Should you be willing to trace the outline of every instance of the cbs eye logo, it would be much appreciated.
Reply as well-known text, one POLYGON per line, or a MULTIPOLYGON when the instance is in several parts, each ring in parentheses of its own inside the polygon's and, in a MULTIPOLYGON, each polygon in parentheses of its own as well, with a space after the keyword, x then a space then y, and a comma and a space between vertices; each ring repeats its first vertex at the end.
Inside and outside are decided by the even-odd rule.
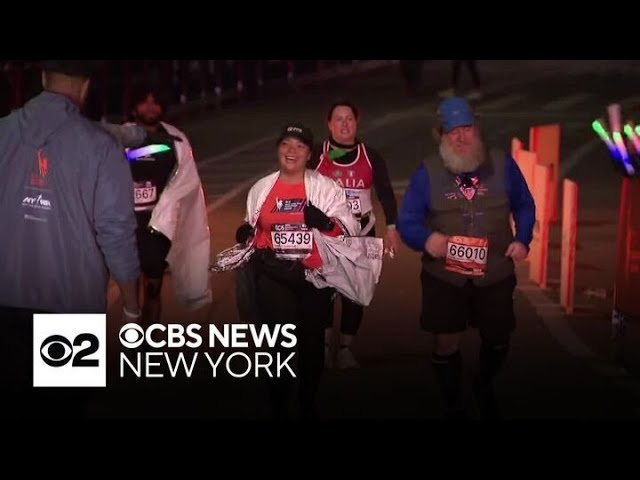
POLYGON ((33 345, 32 349, 33 369, 33 387, 106 387, 106 352, 107 348, 106 331, 106 314, 34 314, 33 319, 33 345))
POLYGON ((67 364, 73 359, 71 365, 73 367, 99 367, 99 360, 86 358, 96 352, 97 352, 100 344, 98 339, 95 335, 88 333, 83 333, 76 336, 72 343, 65 337, 61 335, 52 335, 46 338, 41 344, 40 353, 42 360, 48 365, 52 367, 61 367, 67 364), (74 353, 74 346, 79 347, 84 347, 74 353), (83 346, 87 341, 89 345, 83 346))
POLYGON ((143 329, 140 325, 133 323, 128 323, 122 327, 119 333, 120 342, 124 347, 133 349, 138 347, 144 342, 145 338, 145 333, 143 329))

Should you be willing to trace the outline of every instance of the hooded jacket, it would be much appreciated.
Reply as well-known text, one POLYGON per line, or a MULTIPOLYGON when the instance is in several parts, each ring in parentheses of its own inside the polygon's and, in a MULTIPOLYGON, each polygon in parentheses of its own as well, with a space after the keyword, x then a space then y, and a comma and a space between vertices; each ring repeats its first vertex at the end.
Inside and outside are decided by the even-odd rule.
POLYGON ((106 311, 106 291, 109 273, 119 282, 135 282, 139 275, 139 264, 135 236, 136 223, 130 169, 122 150, 114 138, 97 124, 82 116, 77 106, 65 96, 45 91, 8 116, 0 119, 0 184, 0 305, 64 313, 100 313, 106 311))

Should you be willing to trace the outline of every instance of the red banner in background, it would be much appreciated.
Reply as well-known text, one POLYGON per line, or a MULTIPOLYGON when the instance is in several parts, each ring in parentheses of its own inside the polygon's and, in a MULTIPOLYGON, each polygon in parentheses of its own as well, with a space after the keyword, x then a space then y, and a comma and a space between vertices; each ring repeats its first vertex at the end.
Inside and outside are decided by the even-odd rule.
POLYGON ((640 178, 634 178, 624 177, 622 183, 619 216, 617 236, 617 254, 616 277, 614 300, 614 308, 626 315, 640 316, 640 178))

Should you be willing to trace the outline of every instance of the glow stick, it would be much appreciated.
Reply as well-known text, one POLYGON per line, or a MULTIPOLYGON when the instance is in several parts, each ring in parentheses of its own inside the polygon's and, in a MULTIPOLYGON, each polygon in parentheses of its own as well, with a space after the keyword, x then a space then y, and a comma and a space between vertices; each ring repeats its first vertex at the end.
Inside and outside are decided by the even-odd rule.
POLYGON ((162 144, 153 144, 146 146, 131 150, 127 149, 126 154, 129 161, 135 160, 142 157, 151 155, 162 152, 169 151, 170 147, 166 145, 162 144))

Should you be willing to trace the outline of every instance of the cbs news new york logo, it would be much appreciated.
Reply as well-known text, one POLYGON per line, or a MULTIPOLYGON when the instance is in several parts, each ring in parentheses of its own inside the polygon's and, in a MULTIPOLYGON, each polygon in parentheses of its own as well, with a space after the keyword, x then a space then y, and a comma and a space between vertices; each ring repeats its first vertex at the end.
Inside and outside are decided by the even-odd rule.
POLYGON ((33 321, 33 387, 106 387, 106 314, 35 314, 33 321))

